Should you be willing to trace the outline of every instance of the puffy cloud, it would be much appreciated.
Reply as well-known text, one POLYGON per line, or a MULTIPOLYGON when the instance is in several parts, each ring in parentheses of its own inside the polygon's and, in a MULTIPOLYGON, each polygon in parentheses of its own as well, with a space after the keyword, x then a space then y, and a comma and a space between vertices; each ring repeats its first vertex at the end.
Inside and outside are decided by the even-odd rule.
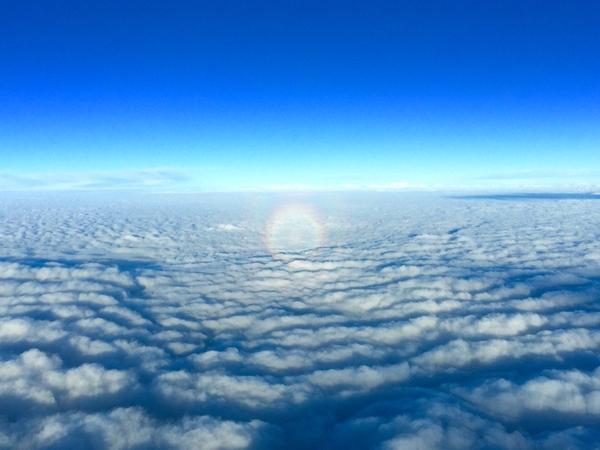
POLYGON ((4 436, 4 444, 9 444, 15 448, 104 448, 114 450, 135 448, 158 449, 166 448, 173 449, 186 449, 231 450, 248 448, 262 441, 267 442, 259 437, 266 424, 256 420, 243 423, 221 420, 207 416, 187 417, 175 423, 161 422, 149 417, 141 408, 116 408, 107 413, 87 413, 76 412, 55 414, 36 419, 27 419, 28 434, 22 434, 20 428, 4 436))
POLYGON ((600 368, 590 373, 574 370, 562 371, 556 370, 548 371, 542 376, 538 376, 519 384, 506 379, 488 380, 482 385, 471 390, 459 389, 466 398, 492 413, 514 420, 526 414, 533 414, 552 415, 554 420, 560 415, 563 421, 574 420, 583 418, 600 424, 600 368))
POLYGON ((200 196, 170 195, 127 195, 7 194, 0 201, 0 409, 0 448, 381 448, 385 449, 540 448, 544 449, 591 448, 599 441, 600 407, 600 257, 597 248, 599 211, 582 199, 465 199, 386 193, 300 196, 315 212, 315 225, 326 239, 319 248, 280 250, 272 256, 265 244, 269 215, 287 202, 282 197, 260 194, 200 196))
POLYGON ((62 369, 62 360, 56 355, 51 356, 35 349, 31 349, 10 360, 0 363, 0 395, 3 399, 6 407, 3 413, 14 414, 19 414, 18 409, 22 407, 21 403, 32 404, 53 409, 62 407, 67 408, 76 404, 83 406, 95 407, 96 403, 120 403, 124 401, 124 391, 135 387, 136 381, 132 374, 125 371, 104 368, 97 364, 85 364, 66 370, 62 369))

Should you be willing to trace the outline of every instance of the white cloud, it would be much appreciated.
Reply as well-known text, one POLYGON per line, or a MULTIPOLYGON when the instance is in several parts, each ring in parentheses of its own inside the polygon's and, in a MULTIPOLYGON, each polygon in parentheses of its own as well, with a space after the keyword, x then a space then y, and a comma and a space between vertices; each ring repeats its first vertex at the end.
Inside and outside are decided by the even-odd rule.
POLYGON ((327 240, 320 246, 274 258, 265 247, 264 232, 270 213, 286 198, 267 195, 234 196, 6 194, 0 199, 0 401, 0 448, 209 448, 349 448, 350 444, 363 448, 588 448, 599 439, 597 426, 600 415, 600 313, 598 309, 600 262, 597 246, 599 212, 592 201, 545 199, 512 200, 437 198, 427 195, 331 193, 301 197, 315 209, 327 240))
POLYGON ((78 172, 74 173, 33 173, 17 175, 0 172, 0 191, 33 191, 56 190, 94 190, 135 189, 172 188, 187 180, 190 176, 187 172, 179 169, 165 168, 149 168, 132 171, 93 172, 85 173, 78 172))

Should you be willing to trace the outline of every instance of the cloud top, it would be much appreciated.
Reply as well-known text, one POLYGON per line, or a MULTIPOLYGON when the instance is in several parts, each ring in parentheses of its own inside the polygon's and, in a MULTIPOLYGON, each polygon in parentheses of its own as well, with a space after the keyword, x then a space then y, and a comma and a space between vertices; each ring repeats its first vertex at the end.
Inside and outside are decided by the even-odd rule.
MULTIPOLYGON (((600 253, 597 248, 599 214, 592 202, 575 199, 479 199, 439 198, 428 195, 331 194, 284 198, 251 194, 244 196, 108 196, 4 195, 0 204, 0 378, 0 448, 215 448, 308 448, 455 449, 474 448, 588 449, 600 440, 600 314, 597 303, 600 292, 600 253), (265 245, 264 234, 282 206, 302 201, 324 232, 318 244, 278 249, 277 256, 265 245)), ((293 235, 295 222, 310 226, 307 214, 283 222, 293 235)))

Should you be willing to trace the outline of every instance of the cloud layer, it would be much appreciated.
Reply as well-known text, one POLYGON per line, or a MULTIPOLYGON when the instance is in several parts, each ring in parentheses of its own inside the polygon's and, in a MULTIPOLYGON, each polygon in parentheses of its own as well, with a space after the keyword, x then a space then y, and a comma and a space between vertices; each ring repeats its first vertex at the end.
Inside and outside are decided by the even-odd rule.
POLYGON ((179 448, 186 449, 291 448, 461 449, 465 448, 588 449, 600 442, 600 251, 598 247, 600 210, 592 199, 467 199, 357 193, 310 196, 139 196, 10 194, 0 200, 0 429, 0 448, 179 448), (270 215, 299 201, 316 209, 325 239, 320 247, 270 254, 264 243, 270 215))

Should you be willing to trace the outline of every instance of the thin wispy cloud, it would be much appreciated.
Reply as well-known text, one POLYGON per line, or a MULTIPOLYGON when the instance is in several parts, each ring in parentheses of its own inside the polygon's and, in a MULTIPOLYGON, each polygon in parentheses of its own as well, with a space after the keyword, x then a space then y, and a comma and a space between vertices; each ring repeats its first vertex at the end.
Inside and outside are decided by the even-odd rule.
POLYGON ((82 171, 21 174, 17 175, 5 172, 0 172, 0 191, 19 191, 82 190, 117 190, 124 189, 151 190, 157 188, 177 188, 190 179, 190 174, 182 170, 166 168, 151 168, 147 169, 116 171, 80 172, 82 171))

